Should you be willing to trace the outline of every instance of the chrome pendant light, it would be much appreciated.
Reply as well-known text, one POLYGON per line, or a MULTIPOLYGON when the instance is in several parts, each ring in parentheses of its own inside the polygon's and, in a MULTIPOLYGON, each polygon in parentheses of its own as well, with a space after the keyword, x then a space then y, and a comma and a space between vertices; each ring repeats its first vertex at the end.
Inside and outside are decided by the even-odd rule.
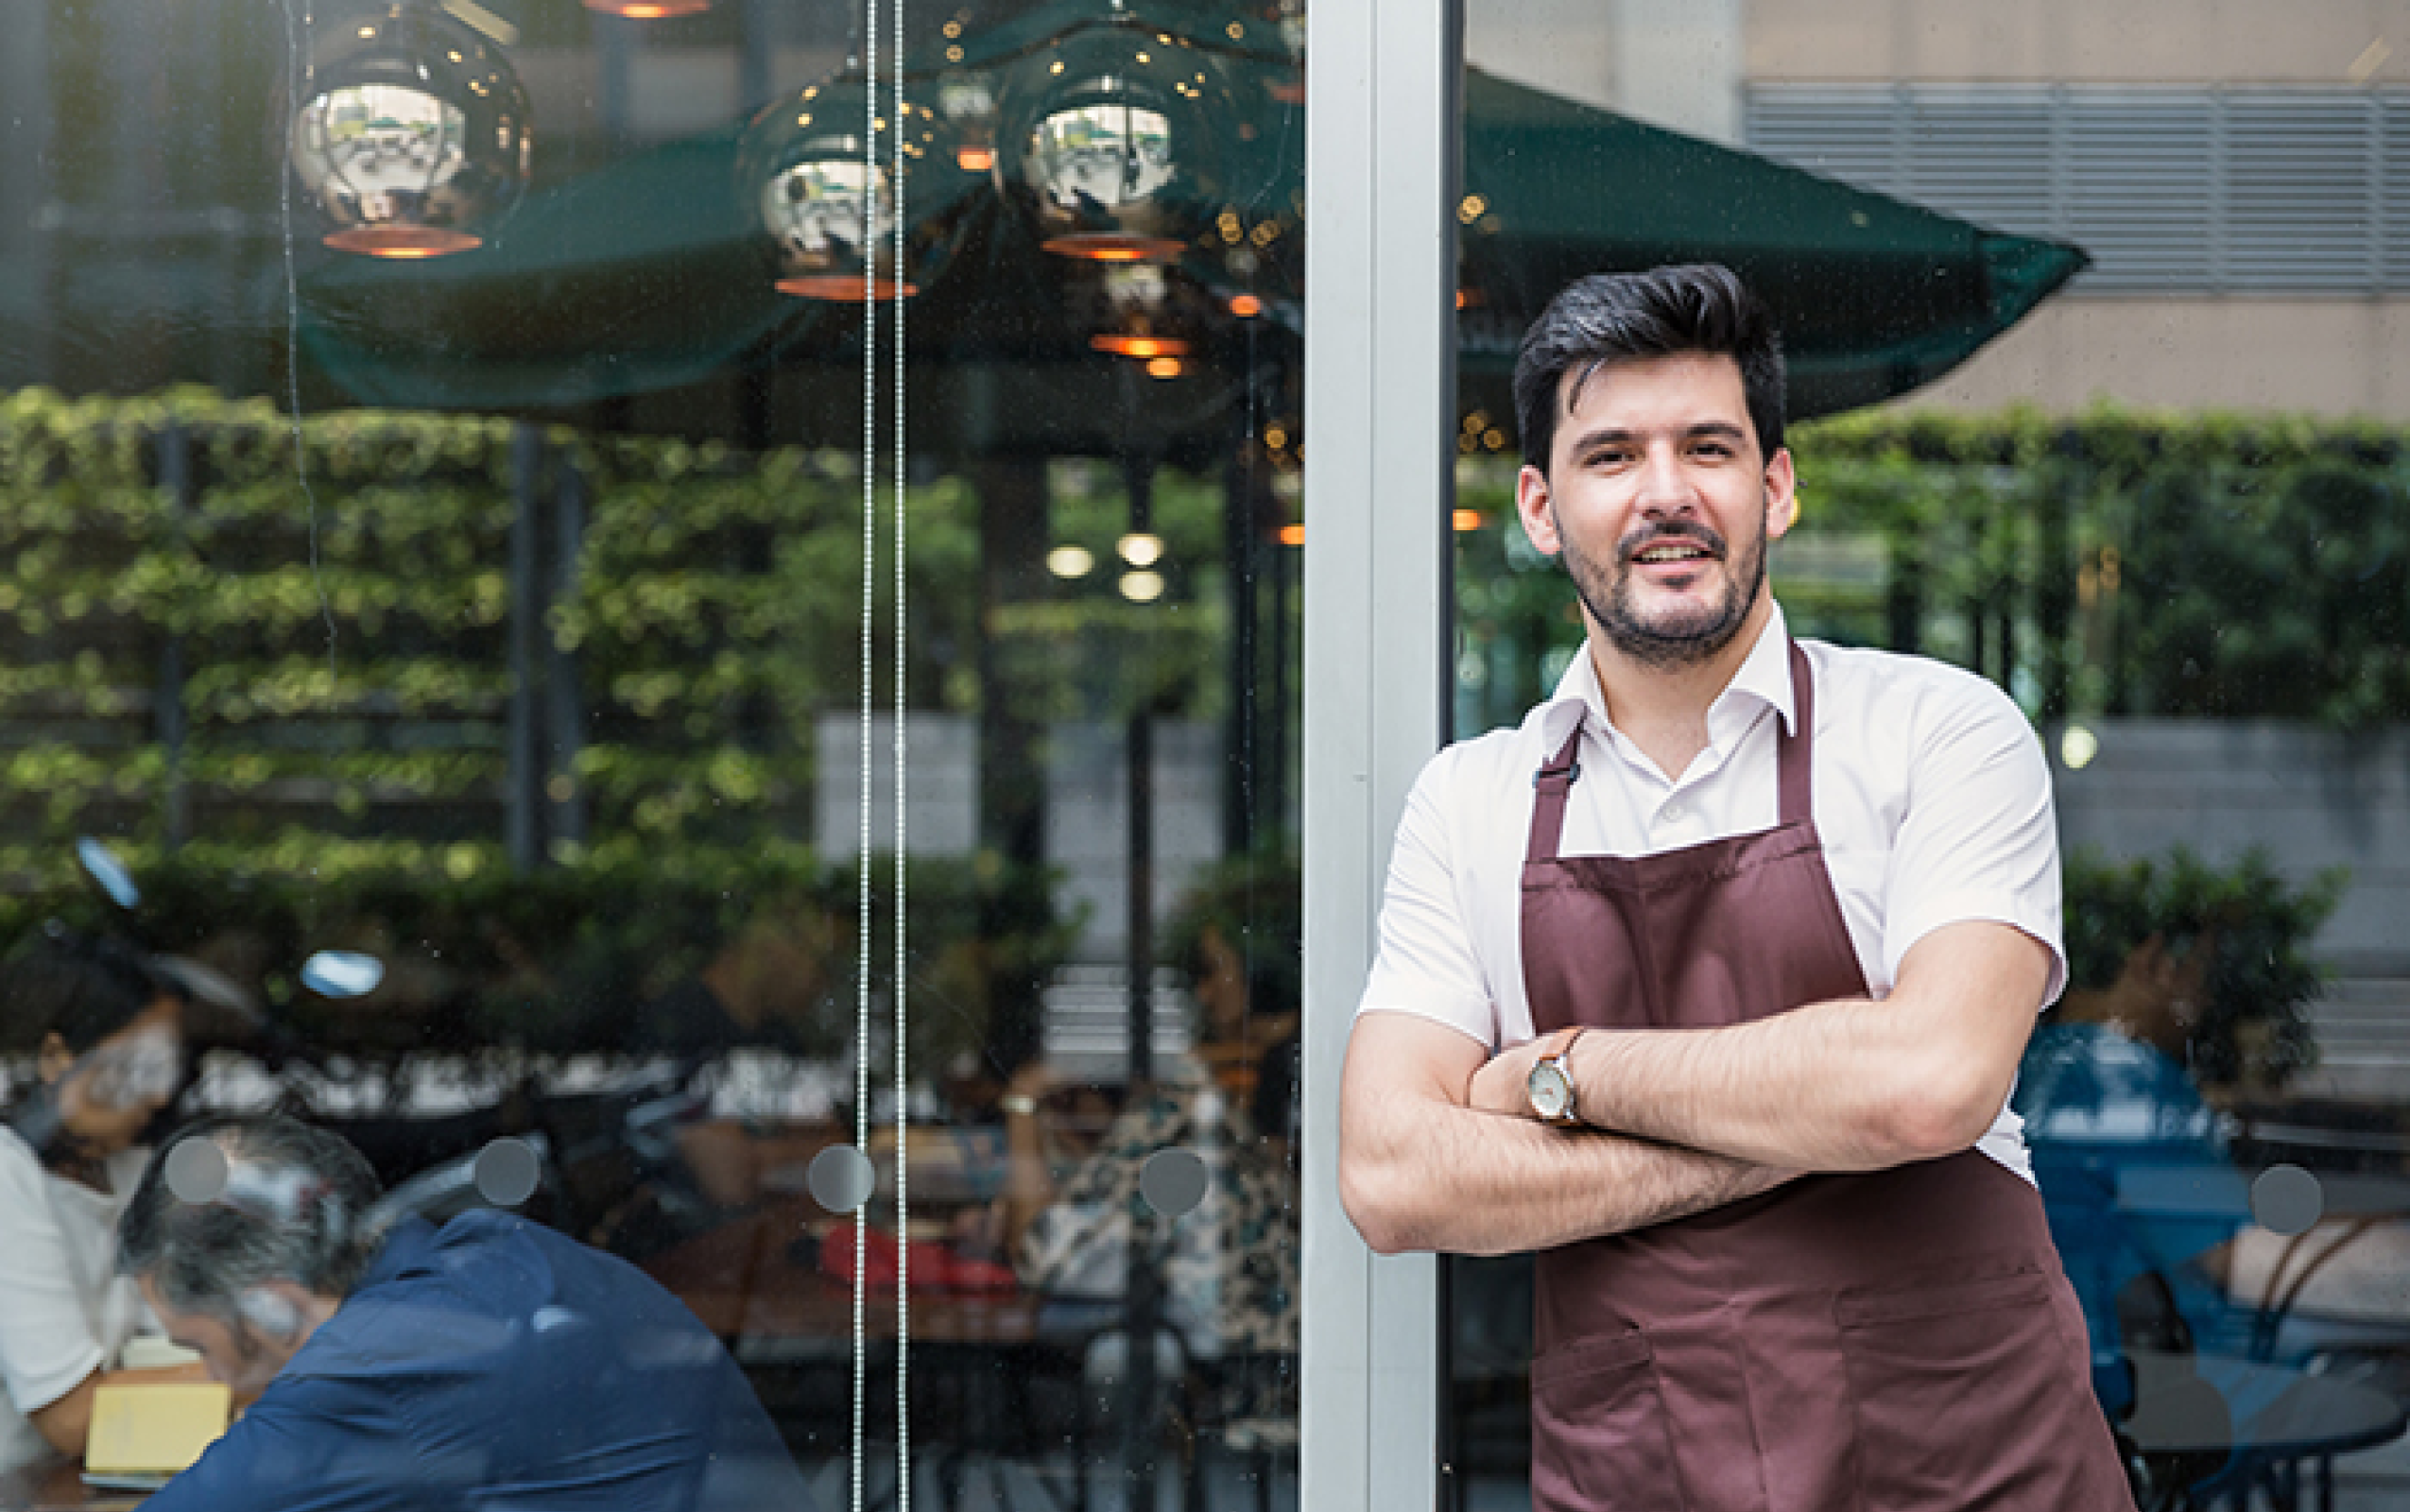
POLYGON ((763 112, 750 126, 739 170, 778 256, 778 290, 802 298, 855 303, 915 294, 932 273, 933 246, 907 230, 902 269, 896 267, 896 172, 907 181, 928 163, 952 163, 942 152, 943 125, 933 111, 907 98, 898 111, 884 94, 875 118, 860 79, 841 77, 814 85, 763 112), (866 153, 866 139, 876 134, 875 151, 866 153))
POLYGON ((1149 28, 1125 15, 1074 33, 1024 61, 999 105, 995 172, 1003 193, 1025 205, 1049 252, 1098 262, 1177 261, 1222 197, 1223 156, 1214 122, 1232 118, 1233 107, 1220 66, 1210 55, 1176 35, 1149 28))
POLYGON ((314 55, 308 95, 293 114, 288 153, 297 179, 331 225, 322 240, 340 250, 388 258, 432 257, 480 246, 526 191, 531 162, 527 94, 500 49, 472 27, 420 0, 403 0, 323 34, 314 55))

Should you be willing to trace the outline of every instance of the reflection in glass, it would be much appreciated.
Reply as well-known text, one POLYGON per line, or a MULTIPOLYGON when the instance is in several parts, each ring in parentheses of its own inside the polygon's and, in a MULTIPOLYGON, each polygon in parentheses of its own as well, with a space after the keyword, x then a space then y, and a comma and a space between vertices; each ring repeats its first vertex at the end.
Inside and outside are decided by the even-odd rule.
POLYGON ((1029 59, 1001 112, 999 176, 1027 195, 1046 249, 1062 256, 1106 262, 1176 260, 1217 197, 1222 157, 1209 106, 1229 106, 1228 90, 1214 60, 1178 38, 1117 26, 1079 33, 1055 51, 1029 59))
MULTIPOLYGON (((0 719, 39 725, 38 746, 2 750, 29 803, 0 834, 0 951, 55 914, 143 932, 216 971, 264 1019, 193 1037, 198 1081, 176 1113, 285 1107, 359 1146, 398 1211, 441 1225, 494 1205, 638 1266, 730 1343, 825 1506, 863 1440, 871 1504, 894 1499, 898 1458, 954 1506, 1295 1505, 1295 866, 1270 860, 1295 833, 1298 561, 1275 542, 1298 513, 1298 114, 1202 122, 1170 78, 1129 140, 1140 173, 1060 163, 1079 191, 1188 218, 1189 264, 1100 266, 1049 254, 996 123, 1033 43, 1086 23, 1068 7, 1009 36, 931 14, 898 131, 872 128, 861 79, 822 77, 849 42, 835 12, 722 6, 692 26, 591 23, 577 8, 505 7, 530 35, 512 54, 546 138, 503 234, 466 208, 487 105, 450 80, 500 54, 426 7, 339 16, 319 6, 305 120, 263 64, 237 130, 175 109, 99 137, 62 69, 53 131, 130 184, 204 138, 241 163, 190 186, 196 225, 235 227, 201 255, 95 217, 43 244, 62 324, 15 353, 1 445, 0 483, 0 719), (917 291, 904 351, 877 327, 881 435, 865 464, 862 295, 917 291), (1212 123, 1290 177, 1235 206, 1204 196, 1229 144, 1182 132, 1212 123), (74 861, 84 834, 119 848, 143 884, 139 908, 116 909, 74 861), (178 303, 173 340, 80 278, 96 265, 178 303), (1070 1231, 1123 1216, 1117 1255, 1041 1254, 1015 1222, 1070 1231), (323 248, 320 230, 402 250, 486 239, 473 255, 394 265, 323 248), (301 240, 285 305, 281 186, 338 219, 301 240), (1219 888, 1225 948, 1194 959, 1184 918, 1219 888), (214 300, 220 279, 264 297, 237 319, 214 300), (875 729, 863 731, 863 662, 879 667, 875 729), (129 390, 44 366, 56 348, 129 390), (902 183, 864 159, 901 136, 902 183), (1114 334, 1159 343, 1129 358, 1091 344, 1114 334), (1025 1193, 1013 1136, 1043 1140, 1025 1193), (865 605, 864 512, 881 528, 865 605), (886 425, 901 389, 909 455, 886 425)), ((1296 65, 1113 31, 1123 47, 1210 76, 1296 65)))
POLYGON ((525 191, 529 174, 528 104, 516 76, 499 51, 469 27, 420 5, 399 3, 377 21, 337 28, 312 74, 318 90, 296 111, 290 133, 290 162, 303 187, 334 225, 323 240, 338 249, 394 259, 437 256, 477 248, 525 191))
MULTIPOLYGON (((904 127, 898 143, 891 127, 892 93, 882 92, 875 117, 861 83, 842 80, 814 85, 763 112, 749 129, 743 168, 778 256, 780 292, 817 300, 859 302, 873 281, 876 299, 892 299, 900 291, 895 263, 899 188, 909 197, 920 163, 944 161, 938 117, 907 98, 900 109, 904 127), (877 139, 866 161, 866 140, 877 139)), ((933 273, 927 222, 907 204, 906 215, 914 216, 900 293, 915 295, 933 273)))

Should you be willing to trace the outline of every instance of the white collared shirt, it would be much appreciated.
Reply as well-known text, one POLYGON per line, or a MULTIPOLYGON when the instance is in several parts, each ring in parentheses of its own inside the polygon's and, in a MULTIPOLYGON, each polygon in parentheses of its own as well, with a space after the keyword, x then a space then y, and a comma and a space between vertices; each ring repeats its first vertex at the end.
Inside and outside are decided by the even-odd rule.
MULTIPOLYGON (((1555 693, 1520 724, 1444 748, 1420 774, 1399 826, 1381 915, 1378 953, 1358 1011, 1408 1011, 1452 1026, 1492 1048, 1534 1038, 1521 963, 1521 874, 1534 799, 1532 775, 1579 721, 1581 775, 1569 791, 1560 853, 1644 855, 1771 828, 1777 821, 1776 726, 1793 718, 1784 621, 1778 606, 1742 666, 1707 713, 1709 744, 1678 779, 1669 778, 1610 721, 1590 655, 1576 654, 1555 693)), ((2055 959, 2043 1005, 2065 985, 2057 840, 2047 761, 2023 713, 1993 684, 1962 670, 1924 659, 1802 641, 1816 681, 1812 810, 1851 942, 1873 995, 1887 995, 1907 950, 1937 927, 1968 919, 2008 923, 2048 946, 2055 959)), ((2017 1116, 2005 1108, 1978 1146, 2009 1168, 2030 1177, 2017 1116)))

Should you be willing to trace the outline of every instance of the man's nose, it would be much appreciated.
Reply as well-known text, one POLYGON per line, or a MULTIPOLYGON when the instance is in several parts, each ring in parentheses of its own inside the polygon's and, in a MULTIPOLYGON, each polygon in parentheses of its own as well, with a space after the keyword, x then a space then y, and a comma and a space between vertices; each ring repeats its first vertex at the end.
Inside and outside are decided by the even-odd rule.
POLYGON ((1697 494, 1677 446, 1649 447, 1642 456, 1636 505, 1652 517, 1677 516, 1693 512, 1697 505, 1697 494))

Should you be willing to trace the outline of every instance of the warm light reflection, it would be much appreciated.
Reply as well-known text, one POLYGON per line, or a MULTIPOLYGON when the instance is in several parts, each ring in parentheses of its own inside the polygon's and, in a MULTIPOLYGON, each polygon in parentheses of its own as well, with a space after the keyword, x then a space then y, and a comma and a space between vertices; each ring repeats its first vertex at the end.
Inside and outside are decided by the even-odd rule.
POLYGON ((585 8, 597 12, 635 20, 654 20, 697 14, 710 9, 711 0, 584 0, 585 8))
POLYGON ((1122 559, 1134 568, 1149 568, 1162 559, 1164 554, 1164 544, 1161 537, 1150 532, 1130 532, 1121 537, 1117 543, 1117 550, 1122 559))
POLYGON ((1176 263, 1184 250, 1183 244, 1174 239, 1109 232, 1069 233, 1049 238, 1041 244, 1046 252, 1070 258, 1106 263, 1130 263, 1139 262, 1176 263))
POLYGON ((957 148, 955 156, 958 168, 968 173, 986 173, 991 171, 995 161, 995 151, 991 146, 973 146, 966 145, 957 148))
POLYGON ((1179 357, 1163 356, 1148 360, 1145 364, 1145 370, 1150 377, 1158 379, 1170 379, 1179 377, 1185 369, 1179 357))
POLYGON ((391 260, 412 260, 437 257, 472 249, 483 244, 477 235, 445 229, 393 223, 384 225, 353 227, 328 233, 322 239, 325 246, 339 250, 391 260))
POLYGON ((1143 360, 1187 355, 1191 345, 1183 338, 1104 332, 1091 337, 1090 344, 1093 350, 1143 360))
POLYGON ((1250 318, 1262 315, 1264 304, 1260 297, 1243 293, 1231 298, 1228 307, 1233 316, 1243 318, 1250 318))
POLYGON ((1282 546, 1300 547, 1304 544, 1304 526, 1300 524, 1291 524, 1281 527, 1278 533, 1278 541, 1282 546))
MULTIPOLYGON (((884 301, 895 300, 899 295, 899 287, 893 279, 883 278, 871 281, 859 274, 822 274, 818 275, 799 275, 777 280, 775 286, 779 292, 792 296, 826 301, 860 303, 869 299, 884 301)), ((901 285, 901 297, 911 298, 920 292, 918 285, 906 283, 901 285)))
POLYGON ((1457 508, 1453 511, 1453 528, 1459 533, 1478 530, 1484 523, 1483 518, 1477 510, 1466 508, 1457 508))
POLYGON ((1045 558, 1048 571, 1059 578, 1076 579, 1087 576, 1094 567, 1094 555, 1085 548, 1075 544, 1064 544, 1053 548, 1045 558))
POLYGON ((1165 580, 1161 575, 1150 571, 1134 571, 1124 575, 1120 580, 1119 590, 1124 596, 1134 603, 1148 603, 1159 599, 1164 592, 1165 580))

